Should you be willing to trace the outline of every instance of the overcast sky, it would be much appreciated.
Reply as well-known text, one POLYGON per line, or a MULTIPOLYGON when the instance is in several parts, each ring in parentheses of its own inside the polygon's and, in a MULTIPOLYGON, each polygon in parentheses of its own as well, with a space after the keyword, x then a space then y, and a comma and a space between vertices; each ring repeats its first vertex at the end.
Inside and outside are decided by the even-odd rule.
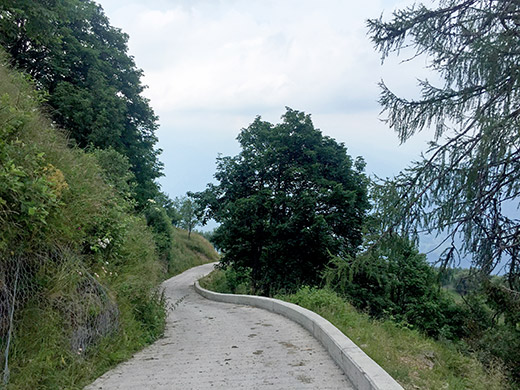
POLYGON ((362 155, 368 163, 367 171, 384 177, 395 174, 420 153, 428 136, 421 136, 400 147, 395 133, 380 121, 377 83, 382 78, 395 92, 412 97, 416 88, 416 78, 424 76, 424 62, 402 63, 396 58, 381 66, 379 54, 375 52, 367 35, 366 18, 378 18, 383 12, 388 18, 395 7, 401 8, 412 2, 367 0, 360 2, 325 0, 146 0, 98 0, 113 24, 130 35, 129 47, 138 67, 144 70, 144 84, 149 86, 145 93, 160 118, 159 145, 163 150, 161 159, 165 165, 165 177, 160 181, 164 191, 173 197, 204 189, 214 176, 216 154, 234 155, 239 152, 236 137, 241 129, 248 126, 257 115, 273 123, 278 123, 287 106, 311 114, 315 125, 325 134, 345 143, 352 156, 362 155))

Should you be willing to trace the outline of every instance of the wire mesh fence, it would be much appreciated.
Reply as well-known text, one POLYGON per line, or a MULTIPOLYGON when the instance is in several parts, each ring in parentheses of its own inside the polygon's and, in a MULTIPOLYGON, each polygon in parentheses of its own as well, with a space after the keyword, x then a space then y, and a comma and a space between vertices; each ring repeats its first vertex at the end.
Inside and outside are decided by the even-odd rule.
POLYGON ((28 292, 24 285, 27 283, 26 276, 30 273, 25 268, 26 262, 20 257, 11 255, 2 259, 0 271, 0 350, 2 353, 0 357, 0 363, 2 363, 2 384, 7 385, 10 376, 9 365, 9 354, 14 334, 14 315, 17 307, 23 304, 24 296, 28 292))
POLYGON ((23 334, 24 315, 26 310, 38 311, 46 315, 53 314, 61 325, 61 330, 68 345, 62 346, 77 355, 84 355, 90 346, 119 327, 119 309, 105 287, 98 281, 97 277, 89 272, 72 252, 61 250, 53 253, 39 254, 28 257, 11 253, 0 258, 0 388, 6 388, 11 376, 11 367, 20 352, 16 345, 23 334))

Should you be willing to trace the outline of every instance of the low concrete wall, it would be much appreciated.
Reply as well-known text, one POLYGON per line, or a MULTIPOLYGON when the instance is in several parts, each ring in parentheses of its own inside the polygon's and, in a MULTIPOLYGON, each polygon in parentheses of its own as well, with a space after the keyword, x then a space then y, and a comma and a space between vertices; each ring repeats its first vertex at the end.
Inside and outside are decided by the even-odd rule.
POLYGON ((359 390, 404 390, 401 386, 385 371, 338 329, 327 320, 315 313, 300 306, 275 299, 257 296, 230 294, 222 294, 209 291, 203 288, 196 281, 195 289, 198 293, 208 299, 221 302, 249 305, 271 311, 282 315, 300 324, 322 343, 336 362, 345 373, 355 387, 359 390))

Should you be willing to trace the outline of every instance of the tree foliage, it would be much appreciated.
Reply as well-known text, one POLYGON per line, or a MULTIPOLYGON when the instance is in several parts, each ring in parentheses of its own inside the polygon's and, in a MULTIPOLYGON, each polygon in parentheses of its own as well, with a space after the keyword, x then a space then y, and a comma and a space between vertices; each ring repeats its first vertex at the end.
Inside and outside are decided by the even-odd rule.
POLYGON ((412 242, 395 234, 387 235, 380 239, 372 234, 366 234, 366 238, 370 250, 360 254, 355 258, 343 258, 335 257, 324 272, 324 278, 327 285, 347 298, 355 306, 378 318, 388 317, 399 323, 419 329, 431 336, 455 339, 464 335, 463 321, 465 312, 440 288, 436 271, 427 261, 425 254, 420 254, 412 242), (372 245, 376 241, 376 246, 372 245))
POLYGON ((155 200, 158 204, 160 206, 166 211, 166 213, 170 219, 172 225, 177 226, 180 220, 180 216, 178 212, 176 202, 170 198, 167 194, 162 191, 161 190, 157 196, 156 196, 155 200))
POLYGON ((179 217, 179 221, 178 223, 180 227, 188 231, 188 238, 190 238, 192 230, 199 224, 200 219, 197 213, 197 206, 196 202, 191 199, 187 197, 183 197, 176 199, 177 213, 179 217))
POLYGON ((347 154, 345 146, 326 136, 314 127, 309 115, 288 108, 281 124, 274 125, 258 117, 247 129, 243 129, 237 138, 243 151, 235 157, 218 157, 215 177, 220 184, 209 184, 206 191, 192 195, 204 208, 204 219, 213 218, 222 225, 215 232, 214 241, 223 253, 222 264, 231 265, 236 269, 251 270, 251 276, 257 289, 267 293, 280 288, 292 288, 301 283, 314 283, 318 280, 319 274, 332 255, 354 254, 361 243, 361 226, 368 207, 366 185, 367 180, 363 173, 364 163, 362 159, 354 161, 347 154))
POLYGON ((103 169, 103 177, 106 183, 112 186, 122 196, 127 199, 133 198, 135 185, 134 181, 135 177, 131 170, 131 166, 127 157, 114 150, 112 147, 107 149, 96 149, 91 152, 96 158, 98 165, 103 169))
POLYGON ((155 201, 150 200, 147 206, 143 208, 143 213, 146 219, 147 224, 151 229, 154 235, 154 239, 158 256, 166 265, 170 266, 173 229, 170 218, 167 213, 166 209, 157 205, 155 201))
POLYGON ((451 244, 442 259, 446 265, 459 254, 472 256, 474 265, 485 274, 489 274, 505 263, 510 291, 520 291, 520 225, 518 217, 520 186, 520 53, 520 3, 516 1, 443 0, 435 10, 420 5, 396 11, 389 22, 380 19, 368 21, 371 36, 376 48, 382 53, 383 60, 391 53, 398 53, 405 47, 415 48, 417 56, 427 56, 431 68, 442 76, 445 85, 435 86, 426 80, 420 81, 421 97, 412 101, 396 96, 382 82, 380 102, 388 116, 386 120, 404 142, 417 132, 433 126, 435 130, 435 136, 426 155, 396 177, 377 186, 375 192, 379 216, 384 220, 388 231, 399 229, 411 234, 442 232, 451 244))
POLYGON ((156 196, 158 188, 153 180, 161 175, 161 164, 158 160, 159 150, 154 149, 157 139, 155 135, 157 119, 146 98, 141 95, 144 88, 141 82, 142 71, 137 69, 133 59, 127 52, 128 35, 111 26, 101 7, 91 0, 43 0, 39 1, 25 0, 7 0, 0 3, 0 43, 10 54, 15 65, 24 70, 34 78, 38 87, 47 92, 53 118, 60 126, 70 131, 70 137, 81 147, 92 145, 104 149, 110 147, 128 158, 137 183, 136 196, 141 203, 156 196))

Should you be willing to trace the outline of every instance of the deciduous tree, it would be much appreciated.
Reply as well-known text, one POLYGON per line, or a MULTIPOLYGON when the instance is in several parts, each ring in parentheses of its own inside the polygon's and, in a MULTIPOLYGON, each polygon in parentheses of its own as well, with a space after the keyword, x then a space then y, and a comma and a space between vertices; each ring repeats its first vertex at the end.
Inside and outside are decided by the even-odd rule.
POLYGON ((236 269, 250 269, 255 288, 267 294, 282 288, 293 288, 300 284, 317 282, 321 271, 332 255, 354 254, 361 243, 361 227, 368 206, 367 197, 367 179, 363 173, 364 163, 360 158, 354 162, 343 145, 314 128, 310 116, 287 108, 282 123, 274 125, 257 117, 249 127, 242 130, 238 137, 242 151, 236 157, 218 157, 215 177, 220 184, 209 184, 205 191, 193 195, 205 209, 205 218, 213 218, 222 225, 215 232, 214 240, 223 253, 223 264, 232 266, 236 269))
POLYGON ((179 216, 179 226, 188 231, 188 238, 190 238, 192 230, 199 224, 200 219, 197 214, 197 206, 196 202, 191 199, 187 197, 183 197, 176 200, 177 208, 177 212, 179 216))
POLYGON ((0 3, 0 44, 9 52, 15 65, 33 77, 38 88, 48 92, 48 100, 53 118, 59 125, 70 132, 70 136, 81 148, 91 145, 104 149, 111 147, 128 158, 137 184, 134 195, 142 205, 157 195, 158 189, 155 179, 161 175, 162 164, 158 160, 159 150, 154 148, 157 142, 155 134, 157 119, 146 98, 141 95, 145 87, 141 84, 142 71, 136 67, 134 60, 128 53, 128 36, 110 24, 101 7, 92 0, 5 0, 0 3))

